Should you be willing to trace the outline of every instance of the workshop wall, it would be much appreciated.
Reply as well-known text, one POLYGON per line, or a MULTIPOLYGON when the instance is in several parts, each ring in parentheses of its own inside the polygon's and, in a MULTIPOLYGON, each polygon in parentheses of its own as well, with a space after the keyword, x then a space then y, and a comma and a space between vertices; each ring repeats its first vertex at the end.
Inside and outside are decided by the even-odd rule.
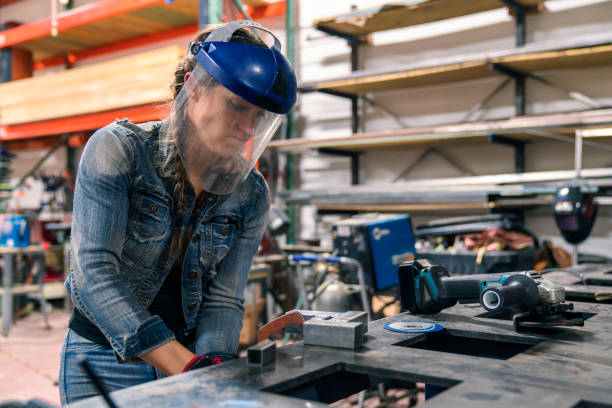
MULTIPOLYGON (((514 21, 505 8, 460 18, 371 34, 371 44, 360 46, 360 69, 388 69, 424 59, 443 58, 452 55, 509 49, 514 47, 514 21)), ((482 143, 443 142, 435 145, 463 167, 461 171, 434 154, 403 177, 399 177, 428 147, 424 146, 366 150, 361 160, 360 178, 364 184, 374 185, 415 179, 465 176, 465 169, 474 175, 486 175, 514 172, 513 150, 509 147, 482 143)), ((363 109, 362 131, 372 131, 394 129, 402 127, 461 122, 470 109, 505 79, 501 77, 496 78, 374 93, 367 96, 393 114, 395 119, 381 109, 366 103, 363 109)), ((355 3, 359 9, 379 6, 381 1, 312 0, 300 3, 299 77, 304 82, 341 77, 350 72, 350 49, 344 40, 324 34, 311 26, 316 19, 349 12, 355 3)), ((563 0, 545 3, 545 12, 527 15, 527 42, 564 40, 579 36, 612 31, 612 1, 590 0, 563 0)), ((299 137, 310 138, 345 136, 350 134, 350 102, 333 96, 313 93, 300 95, 299 104, 299 137)), ((300 157, 300 188, 309 189, 350 185, 350 159, 308 153, 300 157)), ((578 91, 606 105, 612 105, 612 85, 608 67, 593 68, 541 73, 544 77, 570 91, 578 91)), ((574 142, 538 139, 526 146, 526 171, 569 170, 574 168, 574 142)), ((527 113, 532 114, 589 109, 586 105, 569 97, 564 91, 527 80, 527 113)), ((478 112, 471 118, 481 120, 510 117, 514 114, 513 85, 509 85, 489 103, 484 111, 478 112)), ((601 252, 612 243, 609 233, 611 220, 610 206, 602 206, 591 238, 580 247, 587 251, 601 252)), ((549 209, 543 207, 527 211, 526 226, 542 237, 560 237, 549 209)), ((300 229, 302 238, 328 240, 329 223, 315 218, 313 208, 303 206, 300 229)), ((585 146, 583 153, 583 168, 608 167, 612 164, 611 152, 585 146)), ((429 214, 412 214, 414 224, 458 214, 437 212, 429 214)))
MULTIPOLYGON (((514 44, 514 21, 505 8, 483 13, 412 27, 371 34, 371 44, 360 47, 360 66, 364 69, 391 68, 423 59, 440 58, 463 53, 483 52, 512 48, 514 44)), ((508 147, 483 143, 448 143, 435 145, 461 166, 461 171, 439 156, 430 155, 426 161, 408 173, 402 174, 428 147, 422 146, 368 150, 361 159, 361 181, 371 185, 417 179, 510 173, 514 171, 513 150, 508 147)), ((504 79, 500 77, 433 86, 374 93, 367 96, 394 114, 395 119, 376 106, 364 104, 362 130, 370 131, 462 121, 468 111, 504 79)), ((350 50, 345 40, 324 34, 311 26, 314 20, 350 11, 353 5, 363 9, 382 5, 382 0, 297 0, 296 58, 298 78, 302 82, 341 77, 350 72, 350 50)), ((612 0, 557 0, 547 2, 544 13, 527 15, 527 42, 561 40, 578 36, 612 31, 612 0)), ((310 138, 346 136, 350 133, 350 103, 344 99, 318 93, 300 94, 297 109, 298 137, 310 138)), ((349 159, 308 153, 298 158, 300 187, 304 189, 350 185, 349 159)), ((569 90, 579 91, 606 105, 612 105, 612 85, 608 67, 542 73, 545 77, 569 90)), ((574 144, 569 142, 537 140, 526 146, 526 171, 565 170, 573 168, 574 144)), ((540 113, 586 109, 585 105, 570 98, 562 91, 527 80, 527 113, 540 113)), ((0 24, 10 21, 27 22, 49 17, 50 1, 23 0, 0 8, 0 24)), ((478 112, 471 119, 505 118, 513 115, 513 87, 511 83, 492 100, 484 111, 478 112)), ((329 222, 314 218, 314 208, 306 206, 300 213, 300 237, 306 239, 319 238, 329 240, 329 222)), ((610 245, 611 206, 602 206, 592 237, 582 246, 598 251, 610 245)), ((559 237, 549 209, 542 207, 528 212, 527 226, 542 236, 559 237)), ((583 167, 588 168, 612 166, 611 152, 584 146, 583 167)), ((19 152, 13 163, 13 176, 17 179, 32 167, 45 151, 19 152)), ((10 201, 9 205, 24 208, 33 207, 42 188, 38 181, 31 180, 23 198, 10 201)), ((66 151, 62 147, 46 161, 40 171, 49 172, 65 169, 66 151)), ((283 16, 261 22, 274 30, 283 43, 285 39, 283 16)), ((412 214, 414 224, 457 213, 412 214)), ((74 0, 75 8, 96 0, 74 0)), ((176 44, 186 44, 189 38, 171 40, 176 44)), ((121 54, 110 54, 99 59, 115 58, 121 54)), ((100 61, 91 59, 81 63, 86 64, 100 61)), ((43 76, 47 72, 34 72, 43 76)))

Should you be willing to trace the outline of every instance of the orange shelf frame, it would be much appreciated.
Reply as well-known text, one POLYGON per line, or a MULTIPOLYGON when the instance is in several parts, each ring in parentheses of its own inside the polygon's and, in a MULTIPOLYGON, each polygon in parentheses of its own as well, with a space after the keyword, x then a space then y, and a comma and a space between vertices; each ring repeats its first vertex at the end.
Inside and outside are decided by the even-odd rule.
POLYGON ((95 130, 108 124, 119 118, 127 118, 136 123, 157 120, 168 115, 168 106, 162 103, 157 103, 116 110, 56 119, 17 125, 8 125, 0 126, 0 141, 8 141, 45 136, 51 136, 60 134, 95 130))
POLYGON ((0 0, 0 7, 1 7, 17 2, 22 0, 0 0))
MULTIPOLYGON (((58 14, 56 19, 58 32, 131 12, 155 5, 164 3, 164 0, 133 0, 129 1, 121 0, 102 0, 97 2, 86 5, 67 11, 58 14)), ((0 33, 0 48, 3 48, 46 36, 51 35, 51 19, 47 18, 18 26, 0 33)))
POLYGON ((269 18, 285 14, 286 12, 286 0, 278 1, 277 2, 271 3, 265 6, 259 7, 244 6, 245 8, 245 12, 254 20, 269 18))
MULTIPOLYGON (((24 139, 32 139, 39 144, 45 139, 50 139, 64 133, 85 132, 97 129, 119 118, 127 117, 134 122, 143 122, 158 119, 167 115, 167 108, 159 104, 137 106, 119 110, 82 115, 24 124, 0 126, 0 141, 5 141, 13 144, 24 139)), ((194 35, 198 29, 198 24, 189 24, 184 26, 125 40, 115 43, 67 53, 42 59, 34 62, 33 70, 42 70, 56 65, 73 64, 77 61, 119 51, 152 44, 170 39, 194 35)), ((77 27, 82 26, 150 7, 164 4, 165 0, 100 0, 100 1, 60 13, 56 17, 58 33, 77 27)), ((22 25, 0 32, 0 49, 34 40, 51 35, 52 31, 51 19, 47 18, 22 25)), ((246 10, 254 20, 264 19, 284 14, 286 10, 285 0, 281 0, 262 7, 247 7, 246 10)), ((9 4, 20 0, 0 0, 0 6, 9 4)))

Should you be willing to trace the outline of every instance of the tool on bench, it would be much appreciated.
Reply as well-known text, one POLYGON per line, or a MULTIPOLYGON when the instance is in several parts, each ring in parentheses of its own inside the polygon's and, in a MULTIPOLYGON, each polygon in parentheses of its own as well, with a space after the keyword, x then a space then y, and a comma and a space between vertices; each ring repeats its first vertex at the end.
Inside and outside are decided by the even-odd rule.
POLYGON ((488 313, 488 317, 506 314, 511 315, 516 331, 537 327, 566 326, 584 325, 583 313, 573 312, 573 303, 565 303, 565 292, 563 287, 544 280, 535 272, 514 272, 494 274, 463 275, 451 277, 444 267, 432 264, 425 258, 401 264, 398 271, 400 296, 402 309, 415 313, 433 314, 458 303, 480 303, 488 313))
POLYGON ((276 355, 276 344, 272 341, 268 339, 263 339, 265 340, 261 341, 247 349, 247 362, 249 365, 262 366, 274 360, 276 355))
POLYGON ((263 341, 276 332, 303 333, 304 344, 351 349, 356 349, 364 343, 364 336, 367 331, 367 313, 360 311, 332 312, 305 310, 292 310, 264 325, 258 332, 258 342, 263 341))

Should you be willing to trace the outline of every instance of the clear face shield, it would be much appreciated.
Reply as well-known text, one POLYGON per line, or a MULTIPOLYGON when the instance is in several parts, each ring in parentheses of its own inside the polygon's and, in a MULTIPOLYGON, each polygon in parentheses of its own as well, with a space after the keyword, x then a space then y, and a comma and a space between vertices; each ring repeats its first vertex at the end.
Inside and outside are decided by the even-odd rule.
POLYGON ((191 181, 202 189, 214 194, 229 194, 237 187, 238 183, 244 180, 266 147, 281 123, 282 115, 267 111, 250 103, 227 89, 213 78, 197 64, 192 73, 175 100, 171 112, 169 129, 174 135, 177 148, 191 181))
MULTIPOLYGON (((230 67, 220 74, 213 76, 216 67, 222 66, 223 56, 216 56, 215 67, 209 69, 210 73, 202 66, 201 59, 214 54, 215 47, 207 53, 200 50, 196 58, 198 62, 173 102, 169 119, 168 135, 176 145, 190 181, 197 187, 214 194, 230 194, 245 179, 282 122, 283 114, 273 112, 265 107, 271 108, 262 99, 257 88, 253 92, 253 74, 245 71, 229 72, 234 77, 238 77, 240 83, 228 82, 225 74, 234 67, 230 67), (221 81, 230 85, 226 87, 221 81)), ((262 47, 246 44, 225 42, 221 44, 233 44, 230 48, 233 53, 250 47, 261 48, 257 53, 271 50, 262 47)), ((237 54, 229 64, 240 65, 248 56, 237 54)), ((255 73, 262 68, 255 66, 255 73)), ((249 60, 257 60, 257 56, 249 60)))

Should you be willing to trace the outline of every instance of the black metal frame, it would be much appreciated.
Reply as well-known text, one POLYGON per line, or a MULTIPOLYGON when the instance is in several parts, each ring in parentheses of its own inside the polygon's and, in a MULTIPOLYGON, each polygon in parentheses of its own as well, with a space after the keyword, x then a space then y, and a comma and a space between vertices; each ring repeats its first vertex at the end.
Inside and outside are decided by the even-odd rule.
MULTIPOLYGON (((499 64, 493 64, 491 68, 512 77, 515 83, 515 110, 517 115, 525 115, 525 95, 526 89, 525 82, 526 74, 515 71, 499 64)), ((515 30, 516 46, 519 47, 526 43, 526 13, 532 8, 524 5, 515 0, 499 0, 506 6, 511 9, 515 18, 515 30)), ((347 40, 351 49, 351 72, 359 70, 359 43, 363 41, 363 36, 355 36, 348 34, 342 33, 321 25, 316 25, 317 29, 328 34, 347 40)), ((316 91, 350 99, 351 101, 351 114, 352 132, 357 133, 359 129, 361 119, 359 111, 360 96, 356 95, 326 90, 320 90, 313 88, 300 88, 300 92, 314 92, 316 91)), ((358 154, 353 153, 349 154, 345 151, 330 149, 326 149, 328 154, 337 154, 351 157, 352 181, 353 185, 359 184, 358 172, 355 171, 355 167, 358 166, 358 154)), ((524 148, 521 154, 522 167, 524 170, 524 148)), ((516 167, 519 168, 519 159, 515 156, 516 167)), ((519 155, 517 146, 517 156, 519 155)))
POLYGON ((489 142, 499 144, 506 145, 514 148, 515 173, 523 173, 525 170, 525 145, 529 142, 514 139, 498 135, 493 134, 489 134, 488 137, 489 142))

